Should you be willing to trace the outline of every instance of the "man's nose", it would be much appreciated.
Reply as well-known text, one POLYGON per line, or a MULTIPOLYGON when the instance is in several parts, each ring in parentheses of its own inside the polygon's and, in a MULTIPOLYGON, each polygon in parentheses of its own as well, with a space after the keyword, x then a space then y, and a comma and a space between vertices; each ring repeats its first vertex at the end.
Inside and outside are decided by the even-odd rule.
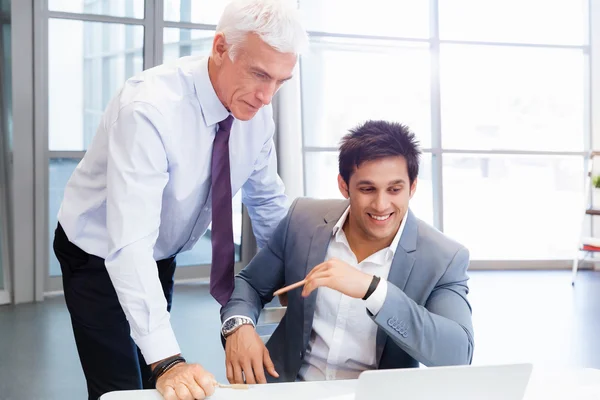
POLYGON ((275 93, 276 89, 275 85, 271 83, 266 85, 257 92, 257 96, 256 97, 260 100, 263 105, 267 105, 270 104, 275 93))

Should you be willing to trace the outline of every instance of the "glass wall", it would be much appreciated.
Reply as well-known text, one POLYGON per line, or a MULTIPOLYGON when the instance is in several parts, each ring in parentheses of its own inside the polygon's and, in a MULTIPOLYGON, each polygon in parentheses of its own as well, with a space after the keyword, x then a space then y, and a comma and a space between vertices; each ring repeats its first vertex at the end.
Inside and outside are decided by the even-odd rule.
MULTIPOLYGON (((337 145, 348 129, 367 119, 387 119, 407 124, 416 134, 423 149, 418 190, 410 205, 417 215, 467 246, 474 260, 542 260, 571 258, 578 238, 585 153, 590 150, 589 48, 587 1, 493 0, 482 3, 476 0, 396 1, 299 0, 312 42, 300 65, 301 104, 286 104, 302 115, 304 182, 306 196, 341 197, 337 189, 337 145), (323 179, 309 179, 318 170, 323 179)), ((48 0, 44 15, 46 27, 46 63, 36 67, 47 86, 47 102, 37 103, 48 109, 43 135, 45 159, 41 160, 43 181, 48 191, 43 213, 45 252, 44 266, 52 277, 61 273, 50 247, 65 184, 93 138, 104 108, 126 79, 146 69, 184 56, 209 55, 215 30, 226 0, 163 0, 159 2, 139 0, 48 0)), ((193 249, 177 258, 180 266, 208 265, 211 259, 210 232, 193 249)), ((237 260, 241 254, 242 208, 239 194, 234 200, 234 226, 237 260)))
POLYGON ((388 1, 298 0, 312 31, 310 50, 302 59, 302 105, 306 195, 323 197, 339 196, 336 185, 336 150, 340 139, 350 128, 367 119, 387 119, 407 124, 416 134, 425 153, 422 163, 419 186, 411 205, 416 214, 468 247, 474 260, 564 260, 572 257, 579 237, 583 183, 584 156, 590 148, 588 73, 587 2, 579 0, 489 0, 388 1), (317 166, 327 172, 324 181, 311 179, 317 166))
MULTIPOLYGON (((164 0, 164 27, 158 27, 146 20, 145 0, 75 0, 49 0, 47 17, 47 84, 48 88, 47 119, 47 185, 48 189, 46 243, 49 276, 56 279, 61 275, 60 267, 52 251, 52 241, 57 222, 57 216, 66 183, 87 149, 93 138, 106 105, 128 78, 156 65, 173 61, 181 57, 209 55, 211 48, 216 24, 226 1, 164 0), (163 44, 162 53, 153 51, 157 48, 154 43, 144 41, 151 37, 160 39, 163 44)), ((186 267, 211 264, 210 226, 208 233, 201 238, 193 249, 178 256, 178 265, 186 267)), ((241 192, 233 199, 234 235, 237 262, 241 259, 242 213, 241 192)), ((59 280, 55 283, 52 287, 60 288, 59 280)))
MULTIPOLYGON (((57 225, 57 215, 63 196, 65 185, 93 138, 106 105, 128 78, 143 71, 144 26, 140 25, 117 23, 118 19, 113 23, 54 18, 49 18, 48 23, 48 220, 48 234, 49 276, 61 275, 60 267, 52 249, 54 231, 57 225)), ((49 2, 49 10, 140 18, 144 17, 144 1, 65 1, 55 0, 49 2)))

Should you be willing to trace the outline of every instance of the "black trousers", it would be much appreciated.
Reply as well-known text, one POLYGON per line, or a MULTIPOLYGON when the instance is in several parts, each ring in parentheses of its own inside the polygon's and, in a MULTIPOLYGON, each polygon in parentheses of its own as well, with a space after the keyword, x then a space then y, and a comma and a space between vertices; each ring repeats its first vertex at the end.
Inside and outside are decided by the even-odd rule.
MULTIPOLYGON (((131 390, 149 388, 150 368, 130 336, 130 327, 118 299, 114 288, 105 267, 104 259, 88 254, 69 241, 59 223, 55 233, 53 248, 61 266, 65 299, 70 315, 77 349, 87 383, 89 400, 96 400, 105 393, 117 390, 131 390)), ((173 289, 173 283, 176 264, 174 257, 156 262, 164 294, 170 311, 173 289)))

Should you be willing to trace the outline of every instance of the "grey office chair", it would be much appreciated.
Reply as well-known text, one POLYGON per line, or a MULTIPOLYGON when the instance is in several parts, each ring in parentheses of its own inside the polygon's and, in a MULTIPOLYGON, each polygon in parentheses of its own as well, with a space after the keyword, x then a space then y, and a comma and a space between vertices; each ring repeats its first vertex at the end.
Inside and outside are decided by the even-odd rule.
POLYGON ((258 331, 262 341, 266 343, 270 337, 272 331, 281 320, 285 314, 287 307, 278 306, 274 307, 268 307, 263 309, 259 317, 257 325, 257 331, 258 331), (261 335, 261 331, 267 331, 270 333, 261 335), (273 328, 270 331, 269 328, 273 328))

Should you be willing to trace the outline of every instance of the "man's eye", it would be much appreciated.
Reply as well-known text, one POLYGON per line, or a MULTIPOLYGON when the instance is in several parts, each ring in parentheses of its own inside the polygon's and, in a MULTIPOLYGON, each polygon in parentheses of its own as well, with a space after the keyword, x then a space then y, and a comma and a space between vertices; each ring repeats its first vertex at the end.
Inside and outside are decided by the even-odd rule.
POLYGON ((360 190, 365 193, 368 193, 373 191, 373 188, 361 188, 360 190))

